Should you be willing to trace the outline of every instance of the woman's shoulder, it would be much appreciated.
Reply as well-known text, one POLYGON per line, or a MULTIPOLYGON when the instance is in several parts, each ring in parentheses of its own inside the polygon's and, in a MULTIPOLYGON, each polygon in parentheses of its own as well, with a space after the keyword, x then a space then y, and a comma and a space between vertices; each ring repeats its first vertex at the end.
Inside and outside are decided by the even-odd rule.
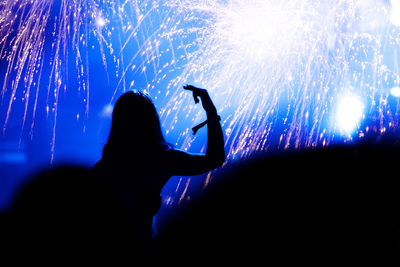
POLYGON ((92 167, 92 171, 99 174, 106 173, 113 170, 120 168, 120 163, 118 163, 118 161, 113 160, 109 160, 102 158, 92 167))
POLYGON ((103 160, 101 159, 95 163, 92 168, 93 171, 97 171, 102 168, 103 164, 103 160))

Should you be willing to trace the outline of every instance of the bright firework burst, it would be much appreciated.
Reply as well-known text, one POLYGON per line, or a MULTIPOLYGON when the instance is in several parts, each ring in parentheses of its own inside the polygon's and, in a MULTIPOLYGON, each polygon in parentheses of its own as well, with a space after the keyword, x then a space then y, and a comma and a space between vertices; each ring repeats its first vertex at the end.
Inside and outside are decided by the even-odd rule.
POLYGON ((91 69, 90 56, 95 53, 100 57, 110 85, 110 102, 123 91, 133 87, 140 87, 149 91, 162 108, 160 112, 168 136, 177 140, 177 146, 188 150, 195 140, 187 126, 202 120, 203 112, 192 104, 192 99, 181 88, 183 84, 194 83, 209 89, 223 118, 229 157, 246 157, 257 151, 265 151, 269 149, 302 148, 328 145, 338 136, 352 134, 343 130, 336 112, 343 104, 342 98, 351 95, 362 102, 362 110, 353 110, 357 115, 346 128, 355 129, 365 117, 379 122, 381 128, 387 122, 397 128, 399 107, 397 97, 389 92, 400 85, 397 49, 400 43, 398 23, 399 1, 343 0, 338 1, 318 0, 292 0, 288 1, 270 0, 169 0, 165 1, 129 0, 88 0, 19 0, 13 1, 1 0, 0 5, 0 57, 4 65, 2 69, 3 133, 5 132, 16 100, 21 99, 25 106, 22 121, 23 129, 28 116, 32 117, 30 129, 34 129, 35 115, 38 108, 44 108, 53 119, 52 155, 54 154, 60 91, 67 91, 72 75, 77 83, 73 90, 80 90, 85 113, 89 112, 91 95, 98 93, 90 85, 91 69), (40 90, 45 90, 46 106, 39 107, 40 90))
MULTIPOLYGON (((391 88, 399 83, 397 60, 398 35, 399 30, 389 19, 396 11, 388 1, 262 1, 258 0, 246 1, 233 1, 179 1, 174 4, 181 9, 201 14, 203 28, 197 40, 199 48, 189 56, 188 63, 181 75, 177 77, 174 87, 188 80, 202 84, 211 89, 225 118, 224 124, 230 155, 238 155, 245 157, 256 151, 263 151, 272 146, 283 148, 298 148, 324 146, 332 142, 336 135, 349 135, 349 131, 342 131, 342 122, 334 119, 340 117, 334 114, 345 96, 351 94, 364 101, 367 108, 364 114, 360 114, 347 129, 357 127, 362 117, 370 117, 382 123, 386 120, 391 121, 391 125, 397 124, 398 102, 389 95, 391 88)), ((174 90, 175 99, 184 99, 182 92, 174 90)), ((184 108, 189 104, 182 101, 177 105, 184 108)), ((170 110, 177 102, 173 101, 165 110, 170 110)), ((193 13, 184 18, 191 20, 193 13)), ((190 144, 191 139, 187 137, 186 142, 190 144)), ((363 112, 361 108, 354 113, 363 112)))

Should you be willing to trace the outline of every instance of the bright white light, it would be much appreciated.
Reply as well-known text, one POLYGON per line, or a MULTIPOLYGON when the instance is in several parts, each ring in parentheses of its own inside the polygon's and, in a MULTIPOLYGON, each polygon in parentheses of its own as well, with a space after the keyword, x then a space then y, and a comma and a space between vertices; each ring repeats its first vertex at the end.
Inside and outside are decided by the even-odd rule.
POLYGON ((99 27, 101 27, 105 26, 106 22, 100 15, 98 18, 97 16, 96 23, 99 27))
POLYGON ((238 54, 253 61, 256 60, 263 60, 271 55, 276 55, 277 51, 281 50, 294 44, 290 41, 302 32, 297 30, 299 25, 304 25, 301 16, 297 14, 304 14, 298 11, 298 6, 293 7, 289 4, 280 4, 279 1, 250 0, 244 1, 236 0, 232 0, 228 6, 223 6, 218 9, 216 27, 216 35, 220 37, 224 44, 231 47, 238 54))
POLYGON ((340 130, 345 132, 347 134, 351 133, 355 128, 361 119, 363 115, 364 106, 360 99, 356 96, 352 95, 344 95, 340 100, 337 109, 336 120, 340 130))
POLYGON ((391 16, 390 18, 393 25, 398 26, 400 27, 400 0, 391 0, 391 7, 392 5, 391 12, 391 16))
POLYGON ((272 40, 276 33, 277 28, 274 24, 273 18, 264 10, 257 6, 246 5, 238 7, 234 12, 228 13, 230 17, 226 18, 230 25, 228 40, 231 45, 235 46, 235 48, 241 48, 252 53, 257 52, 261 49, 265 49, 272 40))
POLYGON ((400 87, 395 87, 391 89, 391 93, 394 97, 398 97, 399 99, 400 95, 400 87))

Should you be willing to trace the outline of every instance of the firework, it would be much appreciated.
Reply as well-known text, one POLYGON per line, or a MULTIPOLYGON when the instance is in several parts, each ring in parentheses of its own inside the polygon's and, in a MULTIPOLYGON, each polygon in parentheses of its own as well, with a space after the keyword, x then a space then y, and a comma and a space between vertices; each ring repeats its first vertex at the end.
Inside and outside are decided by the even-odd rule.
POLYGON ((191 135, 190 127, 203 120, 204 112, 192 104, 192 98, 182 90, 182 84, 193 83, 208 89, 219 110, 225 132, 228 159, 245 158, 259 151, 327 146, 339 138, 345 140, 361 134, 368 129, 361 127, 363 120, 370 119, 379 122, 381 128, 397 126, 399 86, 398 53, 400 31, 398 19, 400 10, 398 1, 377 0, 292 0, 288 1, 268 0, 168 0, 164 1, 128 0, 89 1, 69 0, 1 0, 0 5, 0 58, 2 62, 2 110, 1 119, 4 135, 16 102, 22 102, 21 129, 25 128, 29 117, 29 130, 33 132, 37 110, 42 109, 53 119, 52 156, 56 147, 57 118, 60 108, 59 98, 62 91, 77 90, 85 115, 80 117, 81 111, 77 111, 77 118, 88 116, 93 95, 104 94, 91 86, 94 73, 91 58, 95 56, 106 74, 108 104, 124 91, 132 88, 148 90, 160 108, 160 115, 168 138, 179 147, 189 151, 198 137, 191 135), (69 83, 77 84, 70 89, 69 83))

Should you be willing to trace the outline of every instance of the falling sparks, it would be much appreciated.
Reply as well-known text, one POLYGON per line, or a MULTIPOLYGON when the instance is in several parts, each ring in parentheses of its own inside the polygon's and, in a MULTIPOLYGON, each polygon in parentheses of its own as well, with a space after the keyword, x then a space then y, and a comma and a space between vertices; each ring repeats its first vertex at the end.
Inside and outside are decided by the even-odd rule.
MULTIPOLYGON (((247 157, 255 151, 264 151, 273 146, 280 148, 299 148, 324 146, 333 141, 335 134, 343 132, 343 125, 337 121, 338 104, 342 106, 341 110, 352 110, 348 107, 343 107, 347 102, 339 103, 349 92, 359 96, 367 102, 358 105, 368 107, 367 115, 379 120, 389 114, 394 118, 397 103, 388 98, 391 86, 399 82, 397 60, 387 58, 397 54, 399 29, 386 16, 393 11, 388 1, 236 1, 179 1, 179 7, 202 14, 204 28, 197 39, 198 49, 191 54, 182 74, 177 77, 172 87, 186 81, 192 81, 210 89, 224 118, 223 125, 226 130, 226 142, 229 157, 247 157)), ((179 90, 172 90, 173 94, 170 102, 164 110, 170 116, 168 112, 178 102, 181 109, 176 112, 183 112, 189 103, 181 100, 184 96, 179 90)), ((360 124, 360 119, 353 119, 345 128, 355 130, 360 124)), ((190 110, 190 117, 200 118, 200 113, 190 110)), ((192 138, 187 136, 184 145, 190 146, 192 138)))
MULTIPOLYGON (((23 108, 21 128, 25 128, 28 121, 32 132, 38 110, 42 108, 51 119, 53 130, 51 153, 54 157, 58 114, 62 108, 60 101, 61 93, 77 89, 84 112, 75 111, 77 122, 88 116, 94 94, 102 93, 92 87, 93 75, 91 58, 95 54, 106 74, 103 79, 109 86, 109 102, 103 104, 108 107, 104 114, 110 114, 110 104, 120 93, 132 88, 148 90, 160 107, 160 115, 168 138, 174 139, 177 146, 188 151, 198 137, 190 135, 189 126, 203 120, 204 112, 192 103, 191 97, 181 89, 183 84, 192 83, 208 89, 220 113, 225 134, 228 159, 245 158, 255 152, 276 149, 304 148, 329 145, 344 128, 337 120, 339 112, 352 112, 351 106, 354 102, 342 100, 347 95, 356 95, 363 114, 348 122, 345 128, 357 132, 364 118, 389 122, 392 127, 397 126, 399 86, 398 48, 400 43, 399 12, 399 0, 341 0, 337 1, 319 0, 251 0, 247 1, 231 0, 103 0, 60 0, 0 0, 0 59, 2 63, 1 83, 2 111, 0 121, 5 134, 15 105, 22 98, 23 108)), ((346 136, 353 134, 348 130, 346 136)))

